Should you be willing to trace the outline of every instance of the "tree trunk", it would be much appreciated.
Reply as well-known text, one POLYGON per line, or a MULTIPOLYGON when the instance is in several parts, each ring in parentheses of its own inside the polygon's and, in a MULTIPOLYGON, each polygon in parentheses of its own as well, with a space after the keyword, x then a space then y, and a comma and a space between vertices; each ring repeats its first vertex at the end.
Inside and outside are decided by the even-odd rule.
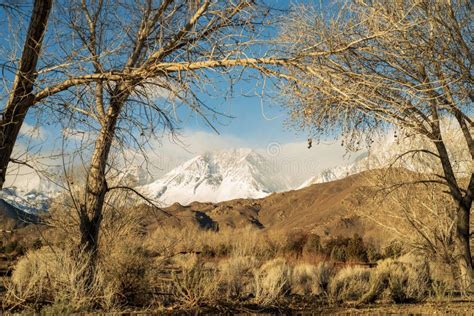
POLYGON ((85 200, 80 209, 80 224, 81 242, 80 246, 89 258, 89 266, 86 272, 88 281, 91 282, 95 279, 96 264, 99 244, 99 235, 102 218, 104 202, 108 190, 105 173, 109 154, 114 137, 116 126, 121 109, 129 94, 120 93, 118 97, 112 97, 110 103, 106 118, 103 124, 96 142, 87 177, 85 192, 85 200))
POLYGON ((41 50, 43 39, 52 5, 52 0, 35 0, 34 5, 24 46, 18 69, 9 99, 0 119, 0 189, 2 189, 5 181, 6 173, 12 152, 18 135, 28 110, 34 101, 33 89, 36 78, 36 69, 37 63, 41 50))
POLYGON ((474 174, 472 175, 466 191, 465 190, 464 196, 455 177, 449 158, 448 152, 442 140, 440 132, 438 132, 439 136, 439 141, 434 142, 438 152, 448 186, 452 197, 454 201, 458 206, 455 216, 456 220, 455 241, 455 259, 457 263, 459 271, 459 284, 461 292, 467 292, 472 290, 474 277, 470 241, 470 213, 473 201, 474 183, 474 174))
POLYGON ((473 290, 473 280, 474 280, 472 259, 470 243, 470 211, 472 204, 471 202, 469 205, 461 204, 457 212, 455 242, 455 256, 458 266, 460 274, 459 279, 460 287, 463 292, 468 292, 473 290))

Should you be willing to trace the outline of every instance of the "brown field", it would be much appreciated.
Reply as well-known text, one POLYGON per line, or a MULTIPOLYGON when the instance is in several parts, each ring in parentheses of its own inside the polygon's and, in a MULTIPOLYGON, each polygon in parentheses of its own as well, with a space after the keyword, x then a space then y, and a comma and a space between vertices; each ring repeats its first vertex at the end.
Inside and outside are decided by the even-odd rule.
POLYGON ((316 185, 300 190, 274 194, 260 200, 237 200, 220 203, 193 203, 187 206, 176 204, 165 210, 174 216, 166 216, 158 210, 143 206, 129 210, 109 210, 103 222, 98 269, 91 291, 85 291, 86 283, 82 273, 87 261, 78 247, 78 233, 73 212, 56 206, 45 219, 47 225, 16 226, 10 218, 8 229, 13 233, 3 233, 0 268, 3 278, 0 292, 4 311, 38 311, 57 314, 95 310, 111 312, 136 311, 142 313, 285 313, 312 314, 431 314, 436 313, 465 314, 473 308, 472 298, 462 298, 452 290, 453 281, 446 266, 439 262, 428 261, 422 256, 406 252, 402 245, 380 227, 361 217, 354 209, 377 207, 369 199, 360 199, 360 188, 367 188, 371 173, 364 173, 329 183, 316 185))

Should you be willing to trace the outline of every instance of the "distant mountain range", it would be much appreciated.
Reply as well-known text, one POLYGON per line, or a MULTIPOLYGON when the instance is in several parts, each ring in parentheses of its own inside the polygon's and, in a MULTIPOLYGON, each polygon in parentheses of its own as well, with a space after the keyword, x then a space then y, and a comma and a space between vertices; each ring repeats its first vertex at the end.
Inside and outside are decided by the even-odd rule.
POLYGON ((186 162, 169 172, 161 178, 149 184, 139 187, 140 191, 167 206, 177 202, 184 204, 188 204, 194 201, 205 202, 218 202, 240 198, 262 198, 274 192, 286 191, 290 189, 284 179, 279 176, 264 157, 251 149, 234 149, 225 151, 209 152, 198 156, 186 162))
MULTIPOLYGON (((313 175, 308 174, 309 178, 301 184, 291 186, 289 180, 284 178, 278 166, 263 155, 251 149, 243 148, 204 153, 185 162, 154 181, 149 173, 139 166, 131 166, 119 174, 118 179, 127 185, 132 186, 150 198, 165 206, 169 206, 176 202, 185 205, 195 201, 202 202, 219 202, 242 198, 247 199, 263 198, 273 193, 305 188, 313 184, 335 181, 363 171, 387 167, 397 160, 395 166, 406 168, 415 172, 440 172, 437 162, 433 157, 408 155, 396 160, 400 154, 415 148, 430 148, 423 140, 412 138, 404 138, 404 141, 398 141, 396 137, 387 136, 376 144, 371 150, 357 157, 354 162, 323 170, 319 174, 313 175)), ((25 188, 7 188, 0 192, 0 199, 19 209, 30 213, 47 209, 51 198, 57 195, 60 191, 57 186, 48 184, 40 181, 36 181, 36 186, 25 188)), ((466 154, 462 146, 458 146, 459 142, 453 141, 450 145, 450 154, 456 157, 453 161, 453 166, 458 174, 469 172, 474 166, 469 166, 462 157, 466 154)), ((457 139, 454 134, 451 139, 457 139)))

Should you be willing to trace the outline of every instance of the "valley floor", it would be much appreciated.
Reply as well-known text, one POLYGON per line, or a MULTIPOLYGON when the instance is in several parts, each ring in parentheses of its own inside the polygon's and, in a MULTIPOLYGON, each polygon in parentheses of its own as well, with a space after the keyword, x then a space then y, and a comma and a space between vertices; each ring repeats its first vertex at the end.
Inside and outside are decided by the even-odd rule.
POLYGON ((318 315, 336 315, 340 316, 347 315, 474 315, 474 297, 470 298, 430 301, 424 303, 412 304, 376 304, 360 306, 353 306, 349 305, 339 306, 315 306, 311 307, 303 305, 299 306, 295 305, 291 306, 281 306, 278 308, 263 310, 254 309, 249 306, 238 308, 234 306, 221 307, 213 309, 208 308, 204 309, 199 308, 186 310, 175 310, 171 309, 165 310, 131 311, 115 313, 111 314, 118 315, 135 315, 139 316, 163 314, 176 315, 238 315, 242 316, 251 315, 297 315, 301 316, 318 315))
MULTIPOLYGON (((354 307, 342 307, 324 308, 320 310, 312 312, 308 312, 308 315, 314 314, 331 315, 474 315, 474 298, 468 300, 457 300, 433 302, 428 302, 421 304, 399 304, 377 305, 365 306, 356 308, 354 307)), ((304 311, 302 315, 306 314, 304 311)))

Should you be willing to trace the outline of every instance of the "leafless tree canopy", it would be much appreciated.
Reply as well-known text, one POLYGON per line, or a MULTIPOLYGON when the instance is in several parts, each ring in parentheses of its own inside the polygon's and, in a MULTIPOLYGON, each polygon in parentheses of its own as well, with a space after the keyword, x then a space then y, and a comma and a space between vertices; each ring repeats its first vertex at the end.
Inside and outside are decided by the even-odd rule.
MULTIPOLYGON (((289 63, 289 59, 276 56, 268 56, 258 37, 263 19, 268 19, 266 8, 249 0, 229 1, 179 1, 165 0, 132 2, 128 1, 73 1, 61 8, 60 29, 64 30, 64 52, 70 52, 70 62, 65 68, 69 72, 82 75, 71 81, 68 92, 60 95, 59 103, 65 101, 65 112, 74 124, 69 126, 86 131, 92 141, 80 145, 89 153, 84 164, 87 166, 84 189, 78 192, 71 189, 71 197, 80 220, 81 243, 94 259, 97 253, 100 229, 105 206, 110 204, 114 191, 128 190, 140 195, 134 189, 118 183, 108 173, 112 166, 113 154, 131 144, 140 149, 147 139, 163 129, 173 131, 179 121, 177 114, 180 107, 187 107, 211 125, 211 117, 219 112, 201 100, 202 95, 208 95, 219 89, 216 78, 227 78, 232 83, 240 78, 243 70, 251 68, 261 71, 264 67, 273 71, 289 63)), ((51 97, 51 89, 44 92, 44 96, 51 97)), ((95 266, 91 260, 91 277, 95 266)), ((49 99, 54 103, 55 97, 49 99)))
POLYGON ((359 147, 362 140, 372 141, 373 133, 390 126, 396 126, 401 130, 402 136, 421 135, 432 142, 432 150, 424 150, 422 154, 435 157, 442 169, 435 182, 440 182, 447 186, 451 197, 458 206, 457 217, 457 236, 460 265, 468 279, 467 286, 472 282, 472 260, 470 252, 470 214, 474 192, 474 164, 473 79, 472 75, 473 55, 473 7, 471 1, 440 1, 418 0, 394 1, 354 1, 342 2, 333 16, 326 16, 313 8, 298 9, 296 14, 288 19, 282 28, 281 40, 295 44, 291 48, 297 52, 304 52, 309 47, 319 50, 330 50, 335 53, 329 57, 306 57, 304 65, 297 65, 290 74, 298 79, 295 84, 286 86, 283 91, 293 121, 298 128, 305 129, 317 137, 323 135, 342 135, 348 148, 359 147), (442 120, 455 121, 463 136, 463 144, 470 154, 468 182, 462 181, 452 168, 455 157, 450 156, 442 130, 442 120), (352 46, 338 54, 337 49, 352 46))

